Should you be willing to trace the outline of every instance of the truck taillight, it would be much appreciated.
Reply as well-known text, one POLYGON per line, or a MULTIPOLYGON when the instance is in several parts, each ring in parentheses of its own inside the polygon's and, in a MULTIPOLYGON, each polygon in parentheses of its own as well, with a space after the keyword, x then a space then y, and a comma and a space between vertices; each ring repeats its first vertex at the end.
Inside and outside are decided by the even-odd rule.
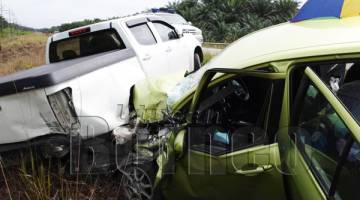
POLYGON ((48 98, 49 103, 57 120, 60 125, 64 130, 67 133, 72 132, 78 129, 79 127, 79 123, 72 100, 72 96, 70 87, 60 91, 56 93, 49 95, 48 98))
POLYGON ((69 36, 71 37, 80 35, 82 34, 91 32, 91 31, 90 27, 85 27, 87 28, 83 28, 72 31, 69 32, 69 36))

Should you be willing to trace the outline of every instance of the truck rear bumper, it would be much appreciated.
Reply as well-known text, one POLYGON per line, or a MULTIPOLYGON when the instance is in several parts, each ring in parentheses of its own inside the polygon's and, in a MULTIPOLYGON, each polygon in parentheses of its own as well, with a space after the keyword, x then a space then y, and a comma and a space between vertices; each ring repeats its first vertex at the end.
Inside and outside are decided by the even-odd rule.
POLYGON ((71 88, 67 88, 58 92, 48 96, 46 96, 44 89, 35 90, 2 97, 0 99, 0 145, 23 142, 52 133, 55 134, 67 134, 75 129, 79 129, 79 123, 73 109, 71 107, 71 88))

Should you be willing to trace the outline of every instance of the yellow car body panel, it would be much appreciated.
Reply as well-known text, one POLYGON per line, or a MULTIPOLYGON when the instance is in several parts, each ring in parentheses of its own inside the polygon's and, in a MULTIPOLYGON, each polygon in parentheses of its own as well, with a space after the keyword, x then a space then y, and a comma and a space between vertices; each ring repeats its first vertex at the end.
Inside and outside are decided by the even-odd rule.
MULTIPOLYGON (((178 111, 186 105, 197 99, 196 90, 201 78, 207 70, 217 68, 238 69, 245 73, 265 67, 271 67, 274 74, 285 81, 284 92, 279 125, 278 139, 280 155, 284 158, 283 162, 292 167, 289 172, 287 185, 294 194, 290 195, 295 199, 303 200, 312 199, 328 199, 294 143, 289 139, 290 111, 290 72, 295 65, 301 63, 347 59, 360 59, 360 17, 352 17, 344 19, 318 19, 293 23, 286 23, 264 29, 245 36, 227 47, 224 51, 214 58, 205 66, 197 72, 195 72, 197 84, 192 88, 183 93, 172 105, 166 105, 167 92, 159 87, 150 87, 145 84, 138 84, 135 89, 135 106, 138 110, 143 104, 147 108, 156 109, 169 109, 174 112, 178 111), (291 165, 293 160, 297 160, 296 165, 291 165), (164 103, 159 103, 160 99, 164 103)), ((168 199, 220 199, 225 196, 232 200, 241 197, 236 188, 230 176, 215 177, 204 174, 199 175, 189 176, 188 168, 197 166, 199 173, 228 169, 228 163, 225 157, 214 157, 196 152, 192 152, 182 155, 184 132, 178 138, 175 132, 167 144, 172 147, 170 153, 176 161, 175 166, 175 172, 170 179, 164 178, 162 173, 168 164, 169 154, 163 154, 158 160, 160 170, 157 177, 159 182, 166 182, 160 186, 168 199), (231 188, 228 194, 216 194, 216 188, 202 187, 202 184, 210 183, 215 180, 223 182, 225 187, 231 188), (211 160, 216 163, 211 165, 215 168, 209 168, 208 164, 211 160), (176 157, 177 153, 183 157, 179 161, 176 157), (189 160, 194 164, 189 167, 189 160)), ((340 117, 352 133, 356 141, 360 142, 360 127, 345 107, 341 104, 337 98, 312 70, 308 68, 304 72, 318 88, 340 117)), ((162 120, 163 115, 141 115, 143 121, 155 122, 162 120)), ((172 86, 182 82, 174 79, 167 79, 172 86)), ((224 80, 228 77, 220 75, 213 82, 224 80)), ((265 199, 261 194, 253 194, 254 199, 265 199)), ((274 152, 278 150, 278 144, 270 145, 274 152)), ((267 180, 268 189, 273 189, 271 181, 267 180)), ((257 182, 244 178, 250 185, 257 182)), ((256 149, 249 149, 257 153, 262 150, 256 149)), ((279 162, 277 166, 281 164, 279 159, 272 160, 279 162)), ((222 191, 227 191, 227 188, 222 188, 222 191)), ((240 154, 234 153, 235 158, 240 154)), ((158 84, 167 84, 166 81, 158 84)), ((282 191, 276 191, 277 195, 282 191)), ((278 154, 274 153, 275 159, 278 154)))

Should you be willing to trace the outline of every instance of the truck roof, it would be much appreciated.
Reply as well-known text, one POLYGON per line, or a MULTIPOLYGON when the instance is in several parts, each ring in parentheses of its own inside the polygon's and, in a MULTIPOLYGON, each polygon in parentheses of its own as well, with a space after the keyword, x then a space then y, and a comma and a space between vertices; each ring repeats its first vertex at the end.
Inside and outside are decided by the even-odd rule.
POLYGON ((216 68, 220 67, 229 68, 239 68, 239 69, 270 62, 277 61, 326 55, 334 55, 360 52, 360 17, 352 17, 343 19, 316 19, 304 21, 296 23, 285 23, 267 28, 253 33, 243 37, 232 44, 210 62, 207 66, 209 68, 216 68))
POLYGON ((73 32, 72 31, 84 28, 89 27, 91 28, 91 32, 93 32, 97 31, 111 28, 111 24, 114 23, 120 23, 138 19, 147 18, 150 16, 156 17, 155 15, 147 14, 137 14, 137 15, 122 17, 115 19, 104 21, 76 28, 68 30, 63 32, 57 33, 54 34, 50 37, 51 41, 56 41, 64 39, 69 38, 69 32, 73 32))

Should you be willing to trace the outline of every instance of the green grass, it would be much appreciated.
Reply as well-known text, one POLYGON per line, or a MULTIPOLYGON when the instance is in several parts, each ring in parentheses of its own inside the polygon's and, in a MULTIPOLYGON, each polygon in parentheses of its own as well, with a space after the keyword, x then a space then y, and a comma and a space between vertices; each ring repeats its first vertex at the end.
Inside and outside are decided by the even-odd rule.
POLYGON ((213 57, 213 55, 211 54, 205 53, 204 55, 203 64, 205 64, 209 62, 213 57))
POLYGON ((33 32, 21 30, 19 29, 14 29, 6 28, 1 31, 3 32, 0 32, 0 38, 5 38, 9 37, 18 36, 30 34, 33 32))

